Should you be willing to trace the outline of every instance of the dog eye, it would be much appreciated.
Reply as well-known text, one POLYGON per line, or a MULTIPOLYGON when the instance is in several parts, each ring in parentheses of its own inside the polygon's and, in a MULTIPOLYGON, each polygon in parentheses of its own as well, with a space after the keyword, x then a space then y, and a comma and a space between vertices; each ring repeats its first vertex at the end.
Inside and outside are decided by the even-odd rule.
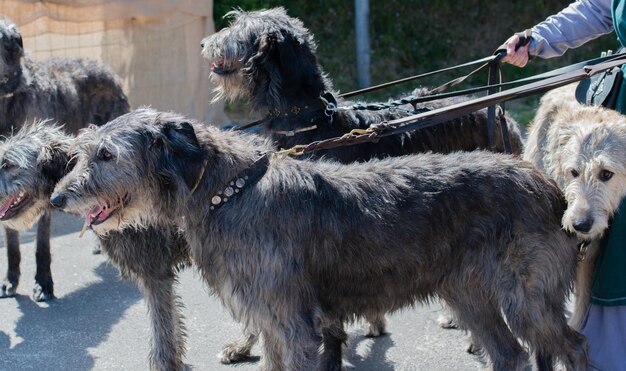
POLYGON ((68 172, 73 170, 78 161, 77 155, 76 157, 75 155, 70 157, 66 165, 66 169, 68 172))
POLYGON ((573 169, 572 168, 571 173, 572 177, 576 178, 577 176, 578 178, 579 174, 577 170, 573 169))
POLYGON ((614 174, 614 173, 608 170, 602 170, 601 172, 600 170, 599 179, 604 182, 605 182, 611 179, 614 174))
POLYGON ((98 154, 98 158, 101 160, 106 161, 110 160, 113 156, 107 149, 104 148, 100 150, 98 154))
POLYGON ((0 167, 6 170, 9 170, 15 167, 15 165, 11 162, 6 159, 3 159, 0 165, 0 167))

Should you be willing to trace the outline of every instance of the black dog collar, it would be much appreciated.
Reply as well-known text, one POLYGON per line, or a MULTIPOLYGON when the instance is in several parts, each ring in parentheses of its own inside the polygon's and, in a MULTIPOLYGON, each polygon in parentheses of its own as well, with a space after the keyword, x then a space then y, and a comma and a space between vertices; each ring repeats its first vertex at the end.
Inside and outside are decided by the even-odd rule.
POLYGON ((229 181, 223 189, 209 199, 211 203, 210 210, 212 211, 217 209, 222 206, 234 197, 241 193, 244 188, 251 186, 257 183, 267 171, 269 164, 269 153, 265 153, 248 168, 229 181))

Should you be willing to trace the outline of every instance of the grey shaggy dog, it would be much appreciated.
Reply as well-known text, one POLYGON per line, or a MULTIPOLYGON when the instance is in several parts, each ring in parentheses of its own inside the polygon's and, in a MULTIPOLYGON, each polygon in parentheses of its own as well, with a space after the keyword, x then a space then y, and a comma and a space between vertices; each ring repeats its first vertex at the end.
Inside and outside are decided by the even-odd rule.
MULTIPOLYGON (((152 336, 152 345, 150 349, 150 365, 153 370, 176 370, 182 368, 185 345, 185 334, 180 311, 175 309, 179 306, 173 287, 178 269, 190 264, 188 247, 181 234, 173 228, 149 228, 129 229, 119 232, 112 232, 99 238, 100 245, 105 254, 118 266, 124 278, 137 282, 144 295, 149 311, 152 336)), ((0 217, 5 225, 16 230, 27 230, 43 215, 49 215, 52 209, 50 198, 56 184, 73 166, 71 152, 73 137, 67 134, 59 127, 43 121, 25 125, 17 134, 0 144, 0 217)), ((49 264, 39 264, 37 268, 36 279, 40 282, 45 282, 46 277, 50 277, 49 264)))
MULTIPOLYGON (((0 144, 0 220, 6 229, 8 242, 19 242, 10 240, 13 234, 17 235, 17 230, 26 230, 32 227, 34 223, 41 219, 37 232, 36 253, 37 264, 33 294, 36 300, 49 299, 52 295, 53 284, 50 269, 50 256, 49 239, 50 231, 49 196, 60 178, 64 175, 67 162, 67 151, 72 139, 58 127, 44 121, 28 123, 15 135, 0 144)), ((19 265, 20 261, 19 246, 7 244, 9 267, 6 280, 0 292, 0 296, 13 296, 19 280, 19 265)))
MULTIPOLYGON (((211 66, 210 78, 216 86, 217 98, 223 97, 229 99, 244 98, 255 112, 268 115, 262 126, 280 147, 285 148, 342 135, 354 129, 364 129, 376 124, 408 115, 407 109, 412 110, 410 105, 394 111, 369 111, 339 110, 331 115, 319 104, 321 92, 335 92, 332 83, 324 73, 318 62, 314 37, 299 19, 288 16, 282 7, 265 10, 248 12, 234 10, 226 15, 233 18, 229 26, 202 40, 202 54, 211 66)), ((431 151, 445 153, 462 150, 489 149, 486 110, 482 110, 456 120, 396 136, 381 138, 379 142, 362 144, 318 152, 316 156, 325 156, 344 162, 360 161, 376 157, 396 156, 410 153, 431 151)), ((513 153, 521 154, 522 141, 518 125, 513 119, 507 117, 509 137, 513 153)), ((459 102, 458 98, 441 100, 415 105, 417 110, 441 108, 459 102)), ((500 127, 501 121, 496 120, 496 151, 504 152, 500 127)), ((427 89, 418 89, 413 94, 424 95, 427 89)), ((338 105, 345 106, 353 103, 341 100, 338 105)))
MULTIPOLYGON (((216 84, 217 98, 237 99, 244 98, 257 113, 268 114, 263 124, 264 134, 269 135, 279 148, 289 148, 297 144, 306 144, 314 141, 340 136, 354 129, 363 129, 385 121, 407 116, 413 110, 435 109, 461 102, 460 98, 444 99, 423 104, 418 104, 414 107, 408 105, 395 110, 371 111, 340 110, 331 115, 318 104, 320 93, 334 91, 331 80, 324 74, 316 55, 317 47, 313 36, 298 19, 288 16, 283 8, 249 12, 233 11, 227 14, 232 20, 229 26, 202 40, 203 56, 211 65, 210 79, 216 84)), ((488 149, 487 118, 485 109, 456 120, 394 137, 384 138, 377 142, 337 148, 312 154, 344 162, 361 161, 376 157, 396 156, 411 153, 430 151, 445 153, 462 150, 488 149)), ((242 339, 226 346, 220 357, 223 363, 244 359, 257 337, 253 334, 245 334, 242 339)), ((522 142, 519 126, 513 119, 507 116, 507 126, 513 154, 521 154, 522 142)), ((382 312, 368 318, 367 336, 377 336, 385 332, 385 320, 382 312)), ((495 151, 502 152, 504 148, 500 127, 501 123, 498 119, 495 151)), ((441 327, 455 327, 454 320, 445 314, 438 320, 441 327)), ((418 96, 426 94, 427 89, 418 89, 412 93, 418 96)), ((347 106, 355 102, 340 100, 338 105, 347 106)))
MULTIPOLYGON (((40 63, 32 60, 24 53, 21 35, 15 26, 0 19, 0 135, 8 136, 19 129, 24 123, 48 119, 63 126, 66 131, 72 133, 89 124, 101 125, 118 116, 129 111, 129 104, 118 80, 107 67, 96 61, 77 58, 54 58, 40 63)), ((52 278, 50 274, 50 253, 49 248, 50 216, 44 213, 38 226, 37 237, 37 270, 46 273, 37 276, 33 295, 35 300, 44 301, 54 297, 52 278)), ((19 236, 17 231, 5 228, 5 239, 8 256, 8 269, 7 276, 0 290, 0 297, 14 297, 19 282, 20 270, 19 236)))
POLYGON ((395 311, 438 296, 446 300, 462 324, 484 348, 496 370, 522 370, 529 356, 515 338, 523 339, 535 354, 540 370, 549 370, 557 359, 572 371, 586 368, 585 338, 566 325, 563 305, 575 278, 577 241, 559 225, 565 205, 559 189, 531 165, 512 157, 484 152, 414 155, 345 165, 326 161, 302 161, 284 157, 260 157, 259 152, 272 151, 272 143, 250 134, 222 131, 174 115, 141 108, 78 137, 77 166, 57 184, 51 202, 64 210, 85 215, 96 234, 148 226, 167 226, 176 223, 189 243, 192 259, 209 285, 239 322, 260 330, 264 340, 262 370, 341 369, 341 343, 345 336, 343 321, 377 312, 395 311))
POLYGON ((574 328, 579 328, 585 316, 590 297, 591 282, 595 261, 600 251, 600 242, 621 202, 626 195, 626 116, 615 111, 601 107, 580 105, 574 98, 575 85, 570 85, 550 92, 543 96, 539 108, 529 131, 528 144, 524 153, 524 159, 528 160, 555 180, 564 192, 568 206, 561 223, 565 229, 574 233, 586 244, 587 253, 585 258, 579 265, 577 281, 575 289, 576 294, 575 307, 570 323, 574 328))

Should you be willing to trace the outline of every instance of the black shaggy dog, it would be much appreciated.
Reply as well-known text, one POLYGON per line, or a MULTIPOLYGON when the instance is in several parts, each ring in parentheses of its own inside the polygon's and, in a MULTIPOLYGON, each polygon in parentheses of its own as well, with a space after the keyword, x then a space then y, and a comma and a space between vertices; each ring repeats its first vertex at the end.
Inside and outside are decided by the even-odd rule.
MULTIPOLYGON (((54 58, 41 63, 33 61, 25 55, 21 35, 13 24, 0 20, 0 135, 8 136, 20 129, 25 122, 31 123, 37 120, 49 119, 53 122, 63 125, 66 131, 72 133, 89 124, 101 125, 114 118, 129 111, 129 104, 118 80, 107 67, 93 60, 74 58, 54 58)), ((50 270, 50 216, 47 212, 42 215, 38 225, 36 251, 37 271, 33 296, 35 300, 42 301, 54 298, 53 282, 50 270)), ((7 276, 0 288, 0 297, 11 297, 15 295, 20 275, 20 265, 19 235, 17 231, 5 227, 5 240, 7 248, 8 262, 7 276)), ((29 201, 29 194, 6 194, 0 201, 2 213, 0 221, 5 221, 19 208, 29 201)))
MULTIPOLYGON (((334 91, 331 81, 323 72, 316 55, 316 44, 312 35, 298 19, 288 16, 282 7, 266 10, 250 12, 234 11, 227 14, 233 18, 230 26, 202 40, 203 56, 211 65, 211 79, 217 86, 218 97, 233 99, 241 97, 249 101, 253 110, 266 116, 264 127, 272 136, 279 147, 288 148, 294 145, 340 136, 354 129, 364 129, 374 124, 409 115, 405 110, 387 111, 367 111, 339 110, 330 114, 320 99, 321 93, 334 91)), ((344 162, 360 161, 376 157, 395 156, 410 153, 430 151, 444 153, 462 150, 489 149, 486 110, 482 110, 440 125, 382 139, 377 143, 366 143, 317 153, 344 162)), ((521 153, 522 143, 519 127, 510 117, 506 119, 513 154, 521 153)), ((434 109, 458 103, 460 99, 445 99, 417 105, 417 110, 434 109)), ((500 128, 501 122, 496 121, 496 152, 504 152, 504 147, 500 128)), ((339 100, 338 106, 346 106, 352 103, 339 100)), ((426 89, 419 89, 412 94, 423 95, 426 89)))

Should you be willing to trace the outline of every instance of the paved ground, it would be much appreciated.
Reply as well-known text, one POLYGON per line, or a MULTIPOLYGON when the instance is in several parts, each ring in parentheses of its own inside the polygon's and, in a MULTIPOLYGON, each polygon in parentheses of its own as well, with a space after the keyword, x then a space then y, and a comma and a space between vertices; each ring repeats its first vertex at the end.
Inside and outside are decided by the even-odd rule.
MULTIPOLYGON (((35 303, 30 298, 34 277, 34 252, 32 232, 22 234, 22 281, 16 298, 0 299, 0 370, 72 370, 147 370, 148 338, 149 334, 147 312, 140 293, 133 284, 123 281, 119 276, 116 268, 108 262, 104 255, 91 255, 92 236, 77 239, 82 221, 57 213, 53 219, 53 274, 57 299, 49 303, 35 303)), ((365 338, 359 326, 350 326, 346 357, 350 370, 476 370, 484 368, 475 358, 465 353, 466 335, 458 330, 442 330, 434 323, 441 310, 440 305, 434 304, 397 313, 389 317, 389 335, 374 339, 365 338)), ((188 330, 188 349, 186 362, 195 370, 256 370, 258 366, 259 347, 254 348, 253 353, 257 358, 251 362, 235 365, 221 365, 215 358, 223 343, 238 337, 239 327, 200 281, 196 273, 190 269, 182 273, 178 290, 185 305, 184 313, 188 330)), ((0 272, 3 278, 6 271, 6 250, 3 244, 0 248, 0 272)))

